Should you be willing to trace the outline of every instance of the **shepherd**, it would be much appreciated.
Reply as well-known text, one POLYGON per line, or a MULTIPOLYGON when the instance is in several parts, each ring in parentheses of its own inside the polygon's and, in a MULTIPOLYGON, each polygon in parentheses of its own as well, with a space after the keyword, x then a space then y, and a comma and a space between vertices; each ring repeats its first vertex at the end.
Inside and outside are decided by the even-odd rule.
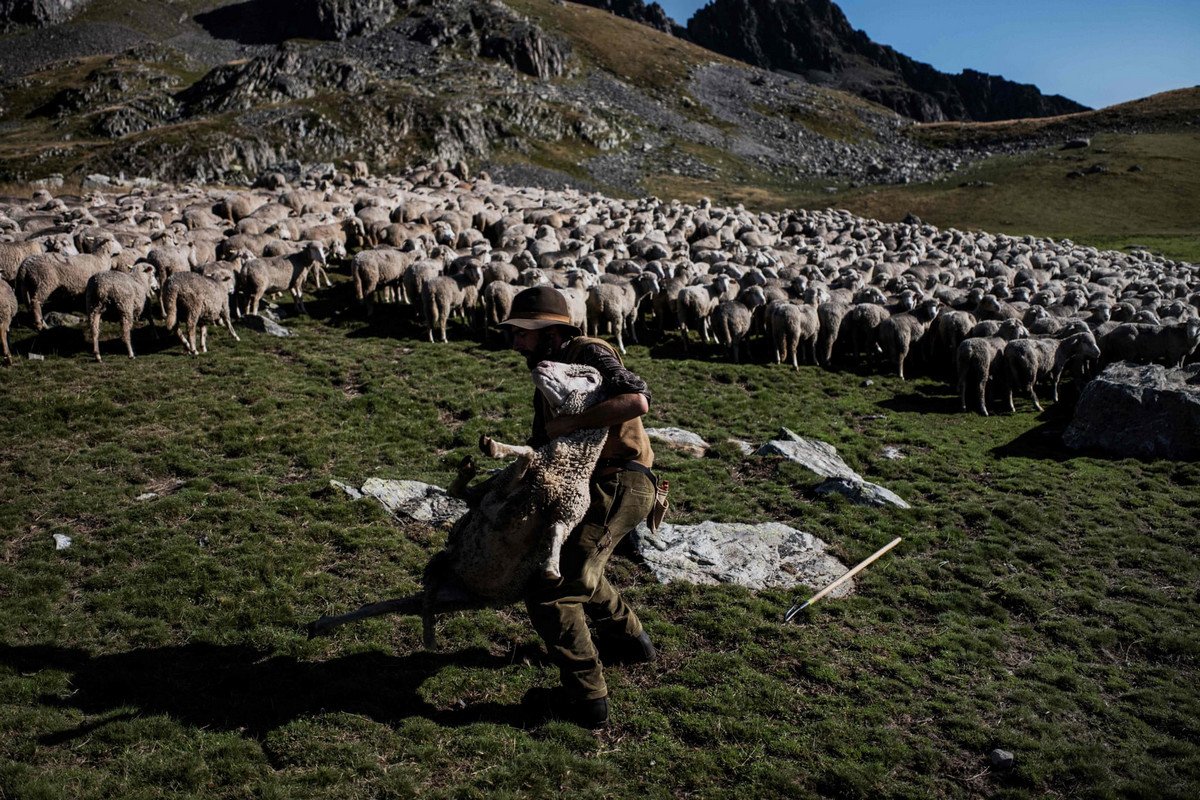
POLYGON ((554 287, 540 286, 521 291, 514 299, 510 315, 502 324, 512 329, 512 349, 523 355, 531 372, 543 361, 588 365, 599 371, 607 398, 579 414, 554 416, 541 394, 535 392, 531 447, 540 447, 551 440, 584 429, 607 428, 609 432, 590 482, 590 505, 584 517, 563 543, 559 563, 560 577, 534 576, 524 598, 532 624, 560 672, 560 686, 550 689, 531 689, 521 702, 535 716, 567 720, 588 728, 604 727, 609 717, 609 694, 601 662, 644 663, 655 660, 657 653, 638 616, 604 575, 610 555, 628 533, 649 516, 655 502, 657 481, 652 471, 654 455, 640 418, 649 410, 650 392, 645 381, 625 367, 615 349, 602 339, 584 337, 572 323, 567 299, 554 287))

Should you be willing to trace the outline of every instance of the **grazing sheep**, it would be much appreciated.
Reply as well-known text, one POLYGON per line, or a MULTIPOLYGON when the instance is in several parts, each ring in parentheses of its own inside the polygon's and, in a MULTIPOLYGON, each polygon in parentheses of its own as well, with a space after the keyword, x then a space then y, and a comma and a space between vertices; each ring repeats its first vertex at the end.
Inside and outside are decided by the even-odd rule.
POLYGON ((60 235, 23 241, 9 242, 0 240, 0 278, 11 283, 15 282, 19 266, 26 258, 48 252, 57 252, 66 255, 75 255, 77 251, 69 236, 60 235))
POLYGON ((736 363, 740 363, 740 353, 742 342, 750 329, 752 320, 752 313, 739 299, 720 302, 711 316, 711 324, 716 342, 728 349, 731 359, 736 363))
POLYGON ((770 302, 766 308, 767 327, 774 344, 777 363, 785 363, 790 360, 794 368, 798 371, 798 353, 802 345, 805 351, 805 363, 817 363, 817 351, 818 334, 820 325, 816 308, 808 304, 798 305, 785 301, 777 301, 770 302))
POLYGON ((20 298, 32 312, 35 329, 41 330, 45 327, 42 315, 42 306, 54 293, 59 292, 81 299, 85 293, 88 280, 93 274, 112 268, 114 258, 122 251, 120 246, 114 239, 107 239, 100 243, 97 252, 88 254, 68 255, 52 253, 30 256, 23 261, 18 269, 16 290, 20 298))
MULTIPOLYGON (((834 346, 839 337, 842 323, 850 308, 850 304, 842 300, 829 299, 818 303, 816 307, 819 323, 818 339, 816 348, 818 361, 822 366, 829 368, 831 364, 834 346)), ((814 290, 810 289, 806 291, 806 296, 814 290)))
POLYGON ((251 260, 242 267, 243 290, 245 294, 245 313, 257 315, 262 297, 269 292, 290 291, 300 313, 307 313, 303 303, 303 288, 309 270, 314 263, 325 263, 325 252, 320 243, 309 241, 301 252, 288 256, 281 256, 251 260))
POLYGON ((439 275, 424 282, 421 291, 421 302, 430 342, 439 341, 435 337, 435 328, 440 334, 440 341, 447 342, 446 329, 449 317, 456 310, 462 309, 469 299, 469 289, 477 292, 482 285, 482 271, 478 264, 471 262, 460 274, 451 276, 439 275))
POLYGON ((842 325, 849 329, 853 358, 857 362, 860 356, 869 360, 878 352, 878 328, 891 314, 884 306, 868 302, 860 302, 851 307, 842 320, 842 325))
POLYGON ((365 305, 369 316, 373 309, 372 297, 376 291, 383 293, 385 301, 398 300, 403 289, 402 280, 405 272, 416 259, 425 257, 425 252, 419 244, 415 249, 407 251, 389 247, 361 251, 353 257, 350 269, 356 300, 365 305))
POLYGON ((904 363, 913 346, 920 341, 939 312, 940 304, 934 299, 924 300, 914 311, 892 315, 881 323, 878 329, 879 343, 887 359, 894 364, 901 380, 905 380, 904 371, 904 363))
POLYGON ((1157 363, 1170 367, 1179 367, 1200 346, 1200 319, 1191 319, 1184 323, 1173 325, 1157 325, 1138 323, 1121 323, 1098 339, 1105 364, 1117 361, 1129 361, 1140 364, 1157 363))
POLYGON ((131 342, 131 332, 134 321, 144 315, 150 295, 159 290, 155 265, 144 261, 136 263, 130 271, 118 270, 107 270, 93 275, 87 283, 85 298, 88 320, 91 333, 93 354, 96 361, 100 363, 99 334, 101 318, 106 312, 115 313, 122 325, 122 336, 129 358, 135 358, 131 342))
POLYGON ((1003 352, 1007 344, 1005 339, 994 337, 973 337, 965 339, 960 345, 956 357, 961 411, 968 411, 968 390, 971 390, 974 409, 984 416, 989 416, 986 404, 986 390, 993 363, 1003 352))
POLYGON ((1004 350, 1003 360, 1008 373, 1008 408, 1014 412, 1013 391, 1018 388, 1028 393, 1038 411, 1043 410, 1035 391, 1036 380, 1047 378, 1051 380, 1052 401, 1058 402, 1058 388, 1062 373, 1071 362, 1079 360, 1090 361, 1100 357, 1100 350, 1091 332, 1078 333, 1061 340, 1053 338, 1029 339, 1018 339, 1009 341, 1004 350))
POLYGON ((706 344, 711 342, 709 318, 722 299, 733 299, 725 296, 733 284, 727 275, 717 275, 709 285, 690 286, 683 288, 678 295, 677 308, 685 351, 688 347, 688 329, 700 329, 706 344))
POLYGON ((587 315, 587 325, 590 335, 598 335, 602 325, 607 325, 616 338, 619 352, 626 354, 622 335, 627 328, 631 342, 636 343, 635 321, 639 306, 646 297, 654 295, 659 289, 657 277, 649 273, 642 273, 630 281, 621 280, 599 283, 588 290, 586 303, 587 315))
POLYGON ((241 341, 231 325, 230 298, 234 290, 234 279, 232 275, 224 276, 220 279, 207 277, 193 272, 181 272, 170 276, 163 288, 166 310, 165 324, 168 331, 174 330, 178 320, 179 328, 177 332, 181 341, 191 355, 196 355, 196 330, 199 325, 201 336, 201 352, 207 353, 207 328, 209 323, 224 323, 234 340, 241 341), (187 329, 187 336, 182 332, 185 325, 187 329))
POLYGON ((482 301, 484 309, 485 325, 490 326, 498 326, 510 315, 513 300, 521 288, 502 281, 494 281, 485 285, 482 291, 482 301))
POLYGON ((12 288, 7 281, 0 279, 0 344, 2 348, 4 364, 11 365, 12 359, 8 339, 8 333, 13 319, 16 315, 18 308, 16 296, 12 288))
MULTIPOLYGON (((366 605, 340 616, 323 616, 309 626, 310 635, 321 635, 347 622, 388 613, 423 615, 426 646, 433 646, 434 615, 445 611, 503 605, 522 598, 530 581, 539 574, 553 580, 559 577, 559 556, 563 541, 581 521, 590 503, 590 480, 607 436, 607 429, 585 429, 554 440, 538 448, 502 444, 482 436, 479 447, 490 457, 517 456, 517 460, 483 483, 454 494, 463 496, 471 509, 455 523, 444 549, 432 558, 424 571, 424 594, 366 605)), ((535 384, 557 414, 578 414, 603 399, 601 375, 591 367, 544 361, 532 372, 535 384)), ((464 485, 465 471, 455 486, 464 485)))

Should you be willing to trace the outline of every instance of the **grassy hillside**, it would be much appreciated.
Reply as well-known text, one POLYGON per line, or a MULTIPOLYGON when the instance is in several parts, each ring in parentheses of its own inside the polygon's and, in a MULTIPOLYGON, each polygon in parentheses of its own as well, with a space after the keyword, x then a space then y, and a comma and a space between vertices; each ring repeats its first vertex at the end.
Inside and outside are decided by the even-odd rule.
POLYGON ((697 461, 660 449, 659 470, 672 481, 676 520, 787 521, 828 541, 845 562, 855 562, 899 534, 904 545, 863 574, 855 597, 820 604, 793 626, 779 622, 796 592, 655 584, 643 567, 618 557, 611 571, 636 604, 663 655, 654 668, 610 668, 615 724, 598 736, 558 723, 527 731, 515 707, 525 688, 555 681, 520 608, 461 614, 441 621, 439 650, 423 653, 416 620, 376 619, 309 643, 299 627, 319 614, 416 589, 421 567, 445 535, 420 524, 398 525, 371 501, 352 501, 327 485, 331 477, 355 483, 372 476, 445 482, 481 432, 518 440, 530 423, 528 378, 514 353, 468 343, 426 344, 406 322, 334 322, 326 311, 345 301, 343 284, 332 303, 310 302, 319 319, 293 321, 296 339, 211 334, 211 353, 196 359, 140 330, 132 363, 109 340, 104 364, 90 363, 78 332, 13 335, 19 353, 33 347, 47 357, 0 371, 7 418, 0 435, 0 795, 7 798, 196 797, 854 797, 1195 796, 1200 786, 1197 559, 1200 465, 1099 458, 1063 452, 1058 440, 1070 400, 1039 417, 1023 402, 1017 414, 986 419, 960 413, 945 383, 842 373, 682 358, 674 342, 632 348, 629 361, 653 389, 652 423, 686 426, 717 443, 732 435, 761 442, 783 425, 834 444, 854 468, 911 501, 911 511, 866 509, 805 494, 814 478, 792 464, 743 458, 728 444, 697 461), (993 746, 1016 753, 1016 769, 997 772, 986 761, 993 746), (906 459, 882 459, 884 445, 898 445, 906 459), (72 537, 70 549, 55 551, 53 533, 72 537))

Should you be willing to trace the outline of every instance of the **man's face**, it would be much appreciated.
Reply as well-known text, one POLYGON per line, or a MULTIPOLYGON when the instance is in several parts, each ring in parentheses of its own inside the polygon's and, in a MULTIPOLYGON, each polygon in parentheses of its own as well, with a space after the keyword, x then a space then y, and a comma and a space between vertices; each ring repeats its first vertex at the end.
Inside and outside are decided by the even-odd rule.
POLYGON ((557 351, 559 343, 559 337, 552 329, 529 330, 513 327, 512 349, 523 355, 530 370, 532 370, 542 361, 550 359, 557 351))

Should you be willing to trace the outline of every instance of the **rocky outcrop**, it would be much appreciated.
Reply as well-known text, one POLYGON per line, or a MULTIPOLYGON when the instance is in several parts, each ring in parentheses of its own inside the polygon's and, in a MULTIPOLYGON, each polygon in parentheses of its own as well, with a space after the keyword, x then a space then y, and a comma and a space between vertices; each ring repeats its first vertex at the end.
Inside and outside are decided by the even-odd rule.
MULTIPOLYGON (((847 568, 828 552, 826 543, 810 534, 777 522, 755 524, 737 523, 719 523, 710 521, 694 525, 662 525, 652 534, 643 522, 632 535, 635 549, 660 583, 680 581, 703 585, 734 584, 756 590, 802 586, 817 588, 827 585, 846 573, 847 568)), ((833 591, 832 596, 841 597, 853 592, 852 581, 833 591)))
POLYGON ((1094 449, 1122 457, 1157 458, 1184 460, 1200 459, 1200 363, 1178 368, 1168 368, 1158 365, 1136 365, 1120 361, 1109 367, 1086 385, 1076 408, 1075 415, 1063 436, 1066 445, 1075 449, 1094 449))
POLYGON ((14 26, 25 25, 36 27, 43 27, 64 22, 80 10, 90 0, 0 0, 0 31, 14 26))
POLYGON ((714 0, 690 18, 687 28, 688 38, 709 49, 764 68, 798 73, 820 82, 850 91, 919 121, 962 120, 990 120, 1057 115, 1087 109, 1065 97, 1044 95, 1034 86, 970 70, 958 75, 946 74, 873 41, 864 32, 853 29, 839 7, 829 0, 714 0))
POLYGON ((438 49, 451 48, 473 57, 495 58, 524 73, 543 79, 559 77, 566 69, 571 49, 566 42, 547 35, 537 26, 519 17, 502 5, 451 1, 434 3, 413 13, 407 31, 412 39, 438 49))
POLYGON ((341 40, 382 28, 391 19, 397 8, 392 0, 317 0, 315 4, 316 17, 318 29, 328 37, 341 40))
POLYGON ((682 38, 686 38, 687 30, 673 21, 658 2, 645 3, 641 0, 577 0, 580 4, 602 9, 614 14, 682 38))

